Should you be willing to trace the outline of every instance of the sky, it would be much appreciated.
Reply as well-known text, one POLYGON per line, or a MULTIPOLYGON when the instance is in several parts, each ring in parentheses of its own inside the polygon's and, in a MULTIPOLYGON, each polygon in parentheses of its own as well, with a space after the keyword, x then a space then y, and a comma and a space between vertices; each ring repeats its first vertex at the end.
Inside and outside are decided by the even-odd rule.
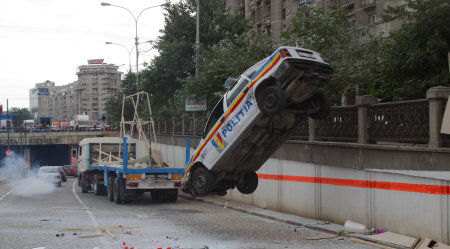
MULTIPOLYGON (((9 107, 29 107, 29 89, 34 87, 38 83, 48 80, 53 81, 57 85, 65 85, 77 80, 76 70, 78 66, 87 64, 87 59, 104 59, 106 63, 121 65, 119 70, 123 72, 127 71, 129 67, 129 56, 125 48, 117 45, 105 45, 106 41, 122 44, 130 50, 134 45, 135 29, 135 23, 131 14, 124 9, 111 6, 100 6, 103 1, 128 8, 136 16, 147 7, 162 4, 168 0, 75 0, 14 0, 12 1, 0 1, 0 103, 6 111, 6 99, 9 99, 9 107)), ((161 7, 156 7, 144 11, 138 21, 138 36, 140 42, 157 39, 164 24, 163 12, 161 7)), ((149 43, 138 46, 141 52, 139 63, 150 61, 157 53, 149 43)), ((135 50, 130 55, 134 72, 135 69, 135 50)))

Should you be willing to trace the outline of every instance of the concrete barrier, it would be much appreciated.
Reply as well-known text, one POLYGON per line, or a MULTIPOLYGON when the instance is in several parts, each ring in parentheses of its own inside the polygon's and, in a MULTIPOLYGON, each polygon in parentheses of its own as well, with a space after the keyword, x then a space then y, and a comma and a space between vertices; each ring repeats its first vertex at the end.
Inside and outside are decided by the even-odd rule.
MULTIPOLYGON (((450 240, 450 199, 450 175, 445 166, 450 162, 450 150, 446 149, 435 150, 426 148, 385 148, 355 145, 347 146, 336 143, 332 145, 318 142, 304 142, 284 145, 258 170, 259 186, 252 195, 242 195, 236 190, 230 190, 225 198, 254 205, 260 207, 306 217, 326 220, 342 224, 348 219, 373 227, 388 230, 415 237, 427 237, 448 244, 450 240), (414 158, 421 158, 420 162, 413 163, 414 158), (370 156, 377 153, 378 157, 370 156)), ((162 143, 159 147, 170 166, 183 167, 185 163, 185 137, 167 137, 159 139, 162 143)), ((191 143, 195 147, 196 143, 191 143)))

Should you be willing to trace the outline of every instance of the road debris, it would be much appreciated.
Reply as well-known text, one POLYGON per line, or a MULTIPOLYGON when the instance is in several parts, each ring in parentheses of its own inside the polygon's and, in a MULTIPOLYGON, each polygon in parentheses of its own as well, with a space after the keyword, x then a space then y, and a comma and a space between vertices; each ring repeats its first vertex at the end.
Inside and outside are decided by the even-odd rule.
POLYGON ((40 221, 46 222, 47 221, 61 221, 61 219, 41 219, 40 221))
POLYGON ((381 241, 397 245, 399 245, 410 248, 415 242, 416 238, 411 237, 391 232, 387 231, 389 232, 386 232, 374 235, 369 236, 367 237, 373 240, 380 241, 381 241))
POLYGON ((37 224, 9 224, 8 227, 43 227, 43 225, 37 224))
POLYGON ((335 238, 339 235, 333 234, 325 234, 327 235, 323 235, 315 236, 305 237, 306 240, 317 240, 326 239, 335 238))
POLYGON ((60 234, 56 234, 56 237, 63 237, 64 235, 64 233, 60 234))
POLYGON ((391 247, 379 244, 373 242, 367 241, 361 239, 355 238, 350 238, 351 241, 357 242, 359 243, 368 245, 384 249, 396 249, 393 247, 391 247))
POLYGON ((420 238, 422 239, 418 239, 417 243, 416 243, 410 248, 415 249, 427 249, 431 248, 442 249, 450 249, 450 246, 443 244, 427 238, 420 238))
MULTIPOLYGON (((102 236, 105 233, 113 239, 114 239, 118 238, 112 233, 127 233, 129 232, 124 232, 126 228, 127 229, 133 229, 142 228, 139 226, 134 227, 120 226, 100 226, 96 227, 71 227, 59 228, 58 231, 61 232, 66 232, 71 231, 69 232, 76 231, 97 231, 102 232, 102 236)), ((85 235, 81 235, 77 237, 81 238, 83 237, 79 237, 85 235)), ((74 236, 78 233, 73 233, 74 236)), ((131 230, 130 233, 128 234, 131 234, 131 230)))
POLYGON ((97 237, 101 237, 105 235, 103 233, 99 233, 99 234, 82 235, 79 235, 78 238, 88 238, 97 237))

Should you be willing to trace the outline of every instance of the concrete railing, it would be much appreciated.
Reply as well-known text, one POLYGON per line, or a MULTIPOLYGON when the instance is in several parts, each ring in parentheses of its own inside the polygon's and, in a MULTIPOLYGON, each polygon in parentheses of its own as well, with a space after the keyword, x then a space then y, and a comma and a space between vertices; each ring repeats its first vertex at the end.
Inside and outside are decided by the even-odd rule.
MULTIPOLYGON (((431 148, 448 147, 450 143, 450 136, 440 134, 440 130, 446 101, 450 93, 450 87, 435 87, 427 90, 427 99, 384 103, 377 103, 375 96, 356 96, 356 105, 339 107, 339 106, 332 107, 329 116, 323 120, 316 120, 306 117, 300 120, 290 140, 324 141, 345 142, 350 142, 364 144, 392 143, 409 145, 413 144, 426 145, 431 148)), ((198 136, 202 134, 207 119, 204 115, 199 117, 171 118, 160 119, 156 120, 156 133, 162 135, 183 135, 198 136)))

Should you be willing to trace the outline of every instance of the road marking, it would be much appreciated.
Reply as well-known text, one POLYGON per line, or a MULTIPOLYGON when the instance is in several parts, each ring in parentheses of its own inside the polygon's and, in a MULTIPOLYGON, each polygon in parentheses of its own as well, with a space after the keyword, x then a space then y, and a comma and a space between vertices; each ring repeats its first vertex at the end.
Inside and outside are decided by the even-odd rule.
MULTIPOLYGON (((78 195, 75 190, 75 186, 77 181, 74 181, 72 187, 72 191, 74 195, 78 201, 83 207, 84 208, 86 208, 86 212, 90 218, 94 227, 99 227, 99 225, 93 213, 84 203, 78 195)), ((102 243, 104 248, 111 248, 111 247, 104 237, 100 237, 101 243, 102 243)))
POLYGON ((0 197, 0 201, 6 197, 7 195, 15 190, 15 188, 12 188, 12 189, 0 197))

